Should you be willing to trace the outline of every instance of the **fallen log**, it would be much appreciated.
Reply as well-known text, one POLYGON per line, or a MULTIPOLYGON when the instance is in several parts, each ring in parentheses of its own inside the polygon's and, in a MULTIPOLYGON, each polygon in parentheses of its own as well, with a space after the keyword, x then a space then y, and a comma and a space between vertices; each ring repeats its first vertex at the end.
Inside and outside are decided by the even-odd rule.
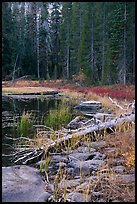
POLYGON ((14 161, 17 165, 17 163, 28 164, 33 163, 37 160, 41 158, 42 158, 42 156, 50 152, 53 152, 58 146, 63 144, 67 141, 72 139, 73 138, 82 138, 82 137, 95 132, 103 130, 108 128, 112 129, 114 127, 127 121, 128 122, 130 123, 135 121, 135 114, 132 114, 132 113, 128 115, 122 115, 110 121, 105 122, 101 122, 95 125, 91 125, 85 126, 74 131, 71 131, 66 134, 66 130, 65 132, 65 136, 62 137, 48 143, 44 144, 42 144, 41 148, 37 148, 32 150, 32 153, 31 151, 23 154, 21 152, 19 157, 14 161), (33 156, 31 157, 29 159, 29 156, 33 156))
POLYGON ((81 130, 77 132, 72 134, 68 134, 67 136, 60 138, 59 138, 53 142, 51 144, 47 145, 46 152, 51 151, 49 150, 54 150, 52 149, 61 143, 65 143, 63 142, 66 141, 72 138, 79 137, 89 134, 93 132, 100 131, 105 129, 114 127, 122 123, 127 121, 128 122, 134 122, 135 120, 135 114, 130 113, 132 114, 128 115, 117 117, 116 118, 112 120, 107 122, 103 122, 96 125, 91 126, 87 128, 86 126, 81 130))

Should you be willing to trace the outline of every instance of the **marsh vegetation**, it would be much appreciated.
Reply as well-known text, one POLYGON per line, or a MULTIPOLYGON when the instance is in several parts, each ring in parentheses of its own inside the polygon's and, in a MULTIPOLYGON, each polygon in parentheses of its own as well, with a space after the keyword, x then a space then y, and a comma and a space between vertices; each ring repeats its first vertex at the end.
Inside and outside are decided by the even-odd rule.
MULTIPOLYGON (((7 101, 3 102, 3 115, 10 119, 8 123, 12 131, 9 133, 4 126, 3 139, 3 153, 6 153, 4 144, 8 141, 10 146, 17 149, 13 163, 5 163, 9 160, 7 156, 3 161, 3 165, 13 165, 15 161, 21 162, 38 168, 45 183, 46 187, 46 191, 50 193, 50 196, 47 201, 52 202, 83 201, 87 202, 91 201, 96 202, 106 201, 109 202, 117 200, 121 202, 124 201, 134 201, 135 190, 134 179, 135 155, 135 125, 134 121, 129 122, 128 120, 123 121, 114 128, 109 128, 91 132, 91 133, 80 135, 80 131, 84 131, 85 124, 90 126, 95 124, 92 118, 101 115, 106 114, 106 118, 98 118, 101 122, 109 120, 107 117, 109 116, 111 121, 114 118, 122 117, 125 115, 130 116, 132 110, 131 105, 133 104, 128 101, 114 99, 110 101, 109 97, 99 96, 94 93, 81 93, 65 90, 59 98, 43 98, 43 94, 38 98, 40 99, 22 100, 13 99, 14 103, 8 107, 7 105, 7 101), (85 101, 88 100, 96 100, 102 102, 102 108, 98 110, 98 114, 94 113, 84 113, 73 108, 81 101, 85 101), (36 155, 40 155, 39 160, 29 164, 31 160, 29 156, 35 157, 36 155), (68 136, 68 139, 63 142, 59 142, 64 138, 68 136), (67 127, 70 121, 72 126, 67 127), (9 113, 14 115, 9 117, 9 113), (20 158, 24 156, 24 160, 20 158)), ((3 127, 5 123, 3 118, 3 127)), ((11 148, 11 153, 14 151, 11 148)))

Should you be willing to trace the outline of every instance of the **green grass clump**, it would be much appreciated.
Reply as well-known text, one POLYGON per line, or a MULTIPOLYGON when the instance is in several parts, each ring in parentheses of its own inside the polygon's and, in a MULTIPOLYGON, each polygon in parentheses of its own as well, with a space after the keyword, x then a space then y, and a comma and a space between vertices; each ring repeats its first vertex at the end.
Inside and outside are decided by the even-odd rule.
POLYGON ((49 114, 45 122, 45 125, 54 129, 54 130, 58 130, 62 128, 63 127, 68 124, 72 117, 72 115, 70 107, 65 105, 62 103, 58 106, 57 110, 51 110, 50 109, 49 114))
POLYGON ((22 114, 20 122, 19 122, 17 127, 17 131, 20 136, 27 136, 32 133, 33 133, 33 123, 30 119, 30 114, 28 113, 23 112, 23 114, 22 114))

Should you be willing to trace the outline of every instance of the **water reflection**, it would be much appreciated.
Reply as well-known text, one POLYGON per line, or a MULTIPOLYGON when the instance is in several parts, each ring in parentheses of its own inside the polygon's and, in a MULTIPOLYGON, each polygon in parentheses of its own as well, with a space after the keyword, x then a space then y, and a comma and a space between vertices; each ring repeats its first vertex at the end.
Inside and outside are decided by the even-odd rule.
MULTIPOLYGON (((30 113, 31 117, 35 122, 35 124, 39 125, 42 121, 42 118, 48 116, 48 112, 51 110, 55 110, 58 108, 59 104, 61 101, 60 99, 46 98, 43 99, 37 98, 29 100, 30 99, 25 99, 21 100, 13 98, 3 97, 2 100, 2 154, 3 154, 7 155, 11 153, 12 149, 13 149, 14 143, 13 141, 6 138, 7 137, 18 137, 17 133, 14 134, 14 123, 20 120, 21 117, 24 111, 28 113, 30 113)), ((2 157, 2 165, 5 166, 11 165, 13 164, 9 161, 8 157, 2 157)))
MULTIPOLYGON (((10 154, 12 150, 15 143, 11 140, 6 138, 7 137, 19 137, 19 135, 17 135, 16 127, 16 125, 14 129, 14 124, 16 124, 19 122, 24 111, 30 114, 31 115, 31 119, 33 120, 35 125, 45 124, 43 122, 48 115, 49 111, 52 110, 58 110, 58 108, 60 104, 63 100, 63 98, 56 98, 58 99, 46 97, 40 98, 41 97, 30 99, 24 99, 8 97, 2 97, 2 153, 7 155, 10 154)), ((72 105, 71 100, 69 103, 64 101, 64 106, 70 106, 71 110, 72 118, 74 118, 78 115, 86 115, 90 117, 93 117, 97 110, 95 109, 86 110, 82 110, 82 111, 74 109, 74 105, 72 105)), ((2 157, 2 164, 3 166, 7 166, 12 165, 12 164, 8 158, 9 157, 2 157)), ((30 133, 28 137, 31 137, 30 133)))

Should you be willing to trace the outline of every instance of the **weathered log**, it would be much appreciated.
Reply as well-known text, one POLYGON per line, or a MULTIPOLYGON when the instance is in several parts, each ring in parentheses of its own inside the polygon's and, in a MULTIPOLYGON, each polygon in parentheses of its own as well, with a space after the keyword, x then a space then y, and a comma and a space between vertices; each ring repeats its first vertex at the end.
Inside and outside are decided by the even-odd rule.
POLYGON ((98 130, 103 130, 107 128, 111 128, 116 126, 123 122, 127 121, 130 122, 134 122, 135 120, 135 114, 130 113, 132 114, 128 115, 117 117, 114 119, 110 121, 106 122, 99 123, 98 125, 94 125, 87 128, 87 126, 83 127, 83 129, 77 132, 72 134, 68 134, 67 136, 60 138, 59 138, 50 144, 48 146, 47 144, 46 151, 48 151, 52 150, 55 146, 61 144, 59 143, 64 143, 64 141, 66 141, 72 138, 79 137, 89 134, 93 132, 100 131, 98 130))
MULTIPOLYGON (((17 154, 14 159, 15 164, 16 163, 20 163, 24 164, 33 163, 37 160, 43 156, 43 154, 47 154, 48 152, 52 152, 58 145, 63 144, 67 141, 73 138, 78 138, 76 137, 82 138, 80 137, 85 136, 91 133, 94 133, 100 130, 100 131, 105 129, 110 128, 110 129, 122 123, 126 122, 126 121, 130 123, 135 121, 135 114, 132 114, 132 113, 128 115, 122 115, 110 121, 104 122, 100 122, 100 120, 98 124, 89 124, 83 127, 76 130, 68 130, 67 132, 65 128, 65 133, 61 132, 64 136, 48 143, 44 144, 42 144, 41 148, 32 149, 32 151, 28 151, 27 153, 20 152, 18 155, 18 159, 15 158, 17 158, 17 154)), ((55 134, 57 133, 56 131, 55 134)))

